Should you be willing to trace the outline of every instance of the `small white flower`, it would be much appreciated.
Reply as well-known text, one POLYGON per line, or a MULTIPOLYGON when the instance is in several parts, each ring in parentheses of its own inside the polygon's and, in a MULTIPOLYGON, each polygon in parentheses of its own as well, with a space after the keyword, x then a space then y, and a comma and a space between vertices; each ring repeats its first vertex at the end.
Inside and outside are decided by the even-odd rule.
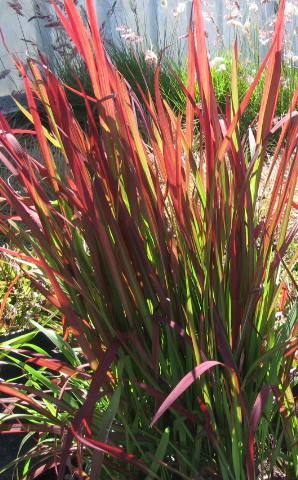
POLYGON ((179 15, 185 11, 186 7, 186 2, 179 2, 176 7, 175 9, 174 7, 173 14, 175 17, 179 15))
POLYGON ((142 43, 143 41, 143 37, 141 36, 135 35, 133 39, 130 41, 133 43, 142 43))
POLYGON ((259 36, 259 40, 261 45, 265 46, 266 45, 270 42, 270 32, 262 31, 260 31, 259 36))
POLYGON ((223 63, 224 63, 224 58, 222 57, 214 57, 210 62, 210 67, 212 68, 223 63))
POLYGON ((158 58, 154 51, 151 49, 150 49, 145 52, 145 62, 149 65, 157 66, 158 58))
POLYGON ((177 6, 177 9, 178 13, 183 13, 185 11, 186 7, 186 2, 179 2, 177 6))
POLYGON ((121 25, 117 27, 116 26, 116 31, 121 32, 127 32, 128 28, 126 25, 121 25))
POLYGON ((124 25, 121 25, 116 28, 116 29, 120 34, 121 38, 131 43, 139 43, 143 41, 143 38, 132 31, 132 29, 124 25))
POLYGON ((249 19, 247 19, 244 24, 243 27, 246 32, 249 32, 251 25, 251 23, 249 19))
POLYGON ((217 67, 217 71, 220 71, 218 72, 222 71, 226 71, 226 66, 223 62, 223 64, 221 64, 217 67))
POLYGON ((128 40, 132 38, 134 34, 132 33, 134 32, 129 32, 121 34, 121 38, 125 39, 123 40, 128 40))
POLYGON ((285 11, 285 16, 287 17, 294 16, 298 15, 298 6, 294 5, 294 3, 288 1, 286 2, 285 11))
POLYGON ((249 10, 252 12, 258 12, 259 8, 257 4, 255 3, 251 3, 249 6, 249 10))
POLYGON ((238 7, 234 7, 231 12, 230 15, 231 17, 236 18, 241 18, 242 16, 242 15, 239 8, 238 7))
POLYGON ((276 318, 275 323, 273 328, 275 331, 279 329, 280 327, 286 323, 287 319, 287 318, 282 311, 278 311, 280 312, 276 312, 275 317, 276 318))
POLYGON ((284 57, 285 57, 286 60, 292 63, 296 63, 298 60, 298 55, 296 55, 291 51, 290 51, 286 53, 284 57))
POLYGON ((133 43, 141 43, 143 41, 143 37, 139 36, 134 32, 126 32, 128 33, 121 34, 121 38, 122 38, 127 41, 133 43))
POLYGON ((208 12, 204 11, 203 12, 203 17, 205 22, 211 22, 210 14, 208 12))
POLYGON ((239 30, 244 30, 244 26, 240 21, 235 19, 230 19, 232 20, 228 20, 227 23, 228 24, 232 25, 236 28, 241 29, 239 30))

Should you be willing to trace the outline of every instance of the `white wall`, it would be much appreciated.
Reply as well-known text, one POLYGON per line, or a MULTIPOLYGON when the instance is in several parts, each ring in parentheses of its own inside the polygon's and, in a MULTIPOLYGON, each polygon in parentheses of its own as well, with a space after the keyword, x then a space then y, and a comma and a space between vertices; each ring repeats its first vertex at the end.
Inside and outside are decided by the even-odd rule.
MULTIPOLYGON (((10 7, 7 0, 0 0, 1 4, 0 13, 0 26, 9 51, 7 51, 5 46, 0 40, 0 78, 2 73, 4 77, 4 70, 9 70, 9 74, 0 80, 0 95, 10 94, 14 90, 21 88, 22 82, 12 60, 12 54, 16 54, 19 57, 25 59, 27 54, 31 55, 35 53, 37 46, 48 55, 51 51, 50 47, 51 41, 51 34, 50 29, 44 28, 41 21, 35 19, 28 21, 38 13, 36 6, 35 0, 17 0, 22 6, 19 15, 10 7)), ((42 14, 48 13, 48 8, 45 2, 42 8, 42 14)))
MULTIPOLYGON (((119 34, 116 30, 118 26, 125 24, 135 32, 146 37, 141 48, 147 49, 151 47, 155 49, 173 44, 176 50, 185 51, 187 40, 183 37, 187 32, 192 0, 95 0, 97 4, 99 21, 107 41, 119 41, 119 34)), ((248 61, 258 51, 262 57, 267 49, 271 36, 273 14, 278 4, 278 0, 237 0, 204 0, 206 28, 211 57, 218 55, 229 47, 237 34, 242 50, 248 61), (240 10, 234 7, 238 2, 240 10)), ((43 15, 49 14, 49 4, 47 0, 17 0, 22 6, 22 16, 15 13, 8 4, 8 0, 0 0, 0 26, 10 50, 25 59, 27 50, 32 54, 36 49, 36 45, 47 54, 50 62, 54 53, 51 46, 53 33, 52 29, 44 27, 48 20, 33 20, 29 22, 30 17, 36 15, 39 4, 43 15), (27 42, 21 39, 25 37, 27 42)), ((294 63, 298 67, 298 0, 287 0, 286 40, 287 52, 297 57, 294 63)), ((0 40, 0 75, 5 70, 10 70, 10 74, 0 81, 0 95, 8 94, 17 88, 21 88, 21 82, 11 60, 10 56, 0 40)), ((82 5, 85 0, 80 0, 82 5)))

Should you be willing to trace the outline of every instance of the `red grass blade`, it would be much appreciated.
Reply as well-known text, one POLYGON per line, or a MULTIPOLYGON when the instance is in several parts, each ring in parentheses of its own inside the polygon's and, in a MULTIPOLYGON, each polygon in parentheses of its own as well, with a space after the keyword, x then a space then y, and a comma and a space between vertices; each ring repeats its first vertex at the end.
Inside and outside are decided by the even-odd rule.
MULTIPOLYGON (((85 426, 90 423, 97 400, 100 394, 100 388, 107 380, 107 373, 111 364, 115 361, 120 344, 118 341, 114 341, 107 350, 104 355, 101 364, 93 375, 92 381, 85 401, 81 408, 77 412, 73 421, 70 429, 65 437, 62 448, 61 461, 58 480, 63 480, 65 470, 69 453, 74 435, 79 436, 82 438, 79 433, 81 430, 84 423, 85 426)), ((92 432, 88 431, 89 435, 92 432)))
POLYGON ((167 397, 163 402, 154 416, 152 420, 151 425, 152 426, 156 423, 166 410, 168 410, 171 406, 177 399, 180 396, 188 389, 190 385, 204 373, 214 367, 218 365, 224 365, 217 361, 206 361, 196 367, 190 372, 183 377, 183 378, 167 397))

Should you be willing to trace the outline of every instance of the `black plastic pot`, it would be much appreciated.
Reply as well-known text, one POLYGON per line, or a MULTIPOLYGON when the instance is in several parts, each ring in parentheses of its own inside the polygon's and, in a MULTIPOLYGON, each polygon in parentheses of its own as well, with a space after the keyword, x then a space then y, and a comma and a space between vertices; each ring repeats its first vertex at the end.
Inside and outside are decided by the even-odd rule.
POLYGON ((37 477, 35 477, 35 480, 57 480, 58 477, 57 477, 55 469, 51 469, 43 473, 37 477))
MULTIPOLYGON (((32 341, 32 343, 46 351, 52 358, 61 359, 62 355, 56 351, 54 345, 44 333, 38 332, 32 341)), ((15 364, 2 362, 2 364, 0 360, 0 380, 6 381, 12 378, 16 377, 22 373, 22 369, 15 364)), ((5 334, 0 335, 0 343, 11 340, 19 336, 35 331, 34 329, 30 329, 22 329, 15 331, 9 332, 5 334)), ((16 358, 18 356, 15 354, 16 358)), ((66 360, 63 358, 64 362, 66 360)))
MULTIPOLYGON (((24 434, 16 433, 18 434, 12 434, 0 435, 0 469, 16 458, 20 443, 24 437, 24 434)), ((59 352, 55 351, 55 346, 44 333, 38 332, 32 341, 32 343, 38 346, 44 350, 53 358, 57 358, 61 359, 62 356, 59 352)), ((7 381, 12 378, 20 376, 23 372, 23 370, 15 364, 11 362, 9 363, 0 361, 0 381, 7 381)), ((0 343, 13 339, 17 337, 34 331, 33 329, 20 329, 22 330, 15 331, 0 335, 0 343)), ((54 469, 43 473, 37 478, 40 480, 56 480, 57 477, 54 469)), ((8 471, 0 475, 0 480, 11 480, 12 476, 12 470, 8 470, 8 471)), ((32 445, 28 444, 28 448, 33 447, 34 441, 32 438, 32 445)), ((22 383, 25 379, 20 378, 17 383, 22 383)), ((0 395, 3 398, 8 396, 2 393, 0 395)), ((2 406, 0 404, 0 411, 2 410, 2 406)), ((17 412, 17 406, 15 410, 17 412)))

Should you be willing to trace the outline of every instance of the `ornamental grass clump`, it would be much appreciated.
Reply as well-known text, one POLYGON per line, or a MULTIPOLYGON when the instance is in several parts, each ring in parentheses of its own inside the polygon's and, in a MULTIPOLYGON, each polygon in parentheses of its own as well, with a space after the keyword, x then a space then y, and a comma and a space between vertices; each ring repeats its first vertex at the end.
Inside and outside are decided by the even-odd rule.
MULTIPOLYGON (((67 89, 47 66, 44 58, 28 60, 28 68, 15 59, 24 82, 29 110, 23 112, 32 123, 31 131, 15 131, 1 115, 1 160, 16 178, 21 188, 13 189, 8 182, 0 180, 1 197, 10 206, 11 216, 1 215, 1 230, 18 250, 19 260, 33 264, 37 273, 30 280, 60 313, 65 345, 57 342, 69 355, 58 367, 45 356, 28 358, 27 348, 22 363, 28 383, 0 383, 0 391, 13 397, 25 414, 12 419, 9 407, 1 416, 3 432, 13 432, 16 420, 20 430, 39 432, 37 450, 20 473, 21 478, 31 478, 42 469, 55 467, 61 480, 71 456, 76 456, 78 469, 91 479, 128 478, 254 480, 265 473, 293 478, 298 475, 297 424, 292 378, 297 342, 297 305, 286 284, 295 280, 291 272, 297 261, 297 248, 293 248, 297 229, 295 192, 298 172, 297 111, 298 88, 294 93, 289 112, 277 123, 273 124, 280 86, 282 40, 285 0, 281 0, 272 45, 242 101, 238 100, 237 73, 238 69, 237 44, 233 51, 231 86, 225 117, 221 114, 212 85, 205 40, 201 1, 195 0, 189 36, 187 85, 180 85, 187 97, 185 119, 173 112, 159 91, 159 66, 155 67, 155 99, 142 90, 143 106, 106 54, 96 20, 94 0, 86 0, 88 30, 73 0, 53 3, 58 19, 82 57, 92 85, 93 95, 87 95, 79 84, 74 93, 84 100, 87 120, 85 127, 77 121, 66 95, 67 89), (241 121, 262 74, 265 78, 257 126, 240 135, 241 121), (44 161, 38 161, 19 145, 17 134, 35 136, 44 161), (84 364, 84 387, 77 396, 69 387, 81 374, 80 361, 84 364), (272 186, 265 213, 260 214, 263 190, 271 180, 272 186), (279 135, 268 169, 267 146, 277 131, 279 135), (47 380, 40 379, 33 367, 41 357, 47 380), (51 145, 58 149, 65 168, 59 168, 51 145), (200 93, 200 104, 194 100, 197 88, 200 93), (47 120, 41 122, 40 105, 47 120), (78 359, 71 357, 72 346, 78 359)), ((12 362, 13 352, 4 344, 12 362)))

